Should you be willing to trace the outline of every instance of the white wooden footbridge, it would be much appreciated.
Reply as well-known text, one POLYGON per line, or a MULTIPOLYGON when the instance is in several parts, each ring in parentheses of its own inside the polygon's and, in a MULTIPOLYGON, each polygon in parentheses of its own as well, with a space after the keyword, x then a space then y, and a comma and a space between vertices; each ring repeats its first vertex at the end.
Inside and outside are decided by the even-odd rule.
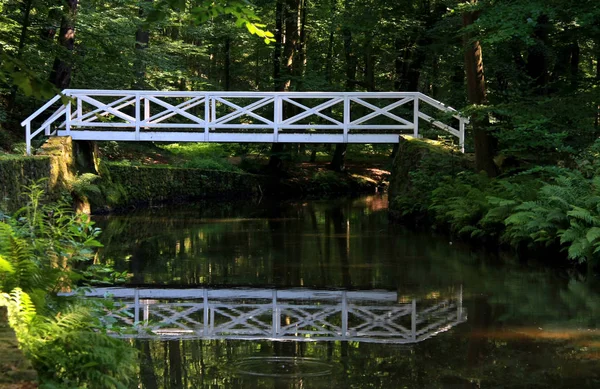
POLYGON ((407 344, 419 342, 445 331, 467 320, 466 314, 462 305, 462 287, 444 296, 434 293, 432 297, 419 299, 399 297, 397 292, 376 290, 366 291, 292 289, 205 289, 163 289, 103 288, 88 290, 86 296, 112 299, 111 310, 106 312, 106 318, 122 329, 116 336, 128 338, 188 339, 192 338, 209 339, 265 340, 286 341, 358 341, 362 342, 407 344))
POLYGON ((31 154, 31 140, 38 136, 70 136, 75 140, 118 141, 217 142, 300 143, 398 143, 400 133, 420 137, 419 120, 423 121, 433 127, 456 138, 459 148, 464 149, 465 127, 469 120, 452 108, 419 92, 233 92, 203 91, 199 92, 115 90, 86 90, 68 89, 53 98, 22 122, 26 132, 27 153, 31 154))

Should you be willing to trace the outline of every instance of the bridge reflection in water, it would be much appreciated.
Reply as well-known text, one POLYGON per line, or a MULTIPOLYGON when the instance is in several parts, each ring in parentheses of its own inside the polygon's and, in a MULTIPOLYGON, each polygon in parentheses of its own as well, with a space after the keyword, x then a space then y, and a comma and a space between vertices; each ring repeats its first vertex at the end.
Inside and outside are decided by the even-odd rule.
POLYGON ((114 309, 107 312, 107 317, 111 317, 126 329, 116 336, 127 338, 182 339, 219 339, 297 341, 358 341, 362 342, 406 344, 420 342, 467 320, 466 314, 462 305, 462 287, 444 297, 436 292, 419 299, 399 296, 395 291, 371 290, 367 291, 288 289, 170 289, 98 288, 87 292, 85 296, 110 298, 115 300, 114 309))

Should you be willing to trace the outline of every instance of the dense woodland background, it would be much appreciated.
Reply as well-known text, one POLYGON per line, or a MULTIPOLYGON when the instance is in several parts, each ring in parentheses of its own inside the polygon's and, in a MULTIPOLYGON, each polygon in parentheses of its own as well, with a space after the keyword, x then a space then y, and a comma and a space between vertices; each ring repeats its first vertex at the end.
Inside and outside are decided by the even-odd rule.
POLYGON ((170 0, 118 1, 0 0, 0 146, 10 150, 12 142, 23 137, 18 123, 42 103, 37 99, 54 94, 47 81, 59 88, 190 90, 421 91, 474 117, 469 151, 478 151, 478 168, 494 175, 509 164, 561 162, 597 139, 600 67, 600 5, 596 1, 536 0, 473 0, 465 2, 449 0, 255 0, 251 5, 239 1, 221 2, 170 0))

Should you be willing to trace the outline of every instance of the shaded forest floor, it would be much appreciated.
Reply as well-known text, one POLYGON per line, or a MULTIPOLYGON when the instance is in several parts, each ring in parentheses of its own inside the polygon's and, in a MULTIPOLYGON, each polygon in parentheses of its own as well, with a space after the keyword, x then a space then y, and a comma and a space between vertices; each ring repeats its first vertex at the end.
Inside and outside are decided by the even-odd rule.
MULTIPOLYGON (((282 155, 283 167, 277 177, 282 185, 282 191, 291 193, 298 191, 304 194, 341 193, 359 193, 380 191, 387 187, 390 173, 392 146, 352 145, 348 147, 345 172, 339 173, 331 171, 329 167, 334 148, 320 145, 303 152, 286 153, 282 155), (311 155, 314 161, 310 163, 311 155)), ((257 174, 273 174, 268 168, 270 145, 254 145, 199 143, 176 144, 112 142, 100 142, 100 151, 102 158, 113 163, 135 166, 166 165, 173 167, 193 168, 257 174)))

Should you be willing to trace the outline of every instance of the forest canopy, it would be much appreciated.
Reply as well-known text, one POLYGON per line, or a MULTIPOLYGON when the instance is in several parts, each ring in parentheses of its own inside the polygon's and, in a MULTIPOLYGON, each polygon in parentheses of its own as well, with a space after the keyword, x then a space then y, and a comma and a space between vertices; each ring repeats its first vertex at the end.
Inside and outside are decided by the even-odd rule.
POLYGON ((377 0, 290 0, 222 1, 142 0, 94 1, 0 0, 0 146, 9 150, 13 141, 23 138, 18 123, 45 99, 63 88, 183 90, 420 91, 462 111, 473 118, 467 151, 477 151, 477 168, 495 176, 508 166, 555 163, 582 151, 597 139, 600 68, 600 6, 596 1, 534 0, 467 0, 401 0, 392 2, 377 0))

